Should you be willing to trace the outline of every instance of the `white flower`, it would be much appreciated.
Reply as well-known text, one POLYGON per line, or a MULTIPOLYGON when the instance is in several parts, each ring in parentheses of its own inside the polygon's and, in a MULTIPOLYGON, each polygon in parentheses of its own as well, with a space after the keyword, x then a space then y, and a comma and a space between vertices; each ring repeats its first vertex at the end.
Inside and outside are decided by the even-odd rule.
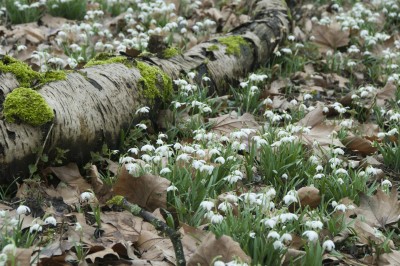
POLYGON ((78 221, 75 225, 75 231, 82 231, 83 228, 82 227, 80 223, 78 221))
POLYGON ((282 213, 284 214, 280 214, 279 217, 279 218, 282 222, 283 223, 287 222, 285 221, 298 220, 298 216, 296 214, 290 213, 282 213))
POLYGON ((128 152, 132 153, 137 155, 139 150, 137 149, 139 148, 132 148, 128 149, 128 152))
POLYGON ((0 217, 3 218, 7 216, 8 212, 7 210, 0 210, 0 217))
POLYGON ((3 247, 2 252, 4 254, 10 254, 14 256, 16 253, 16 248, 15 244, 11 243, 3 247))
POLYGON ((167 173, 171 173, 172 171, 167 167, 164 168, 160 170, 160 175, 167 174, 167 173))
POLYGON ((200 207, 208 211, 209 211, 215 206, 213 202, 211 201, 203 201, 200 203, 200 207))
POLYGON ((141 129, 146 130, 147 128, 148 127, 144 124, 137 124, 136 126, 141 129))
POLYGON ((143 113, 149 113, 150 108, 146 106, 144 107, 139 108, 136 112, 136 114, 143 113))
POLYGON ((187 76, 192 79, 194 78, 196 74, 194 72, 190 72, 186 74, 188 75, 187 76))
POLYGON ((333 241, 331 240, 326 240, 325 242, 324 240, 323 246, 322 244, 323 249, 329 251, 329 252, 333 250, 335 247, 335 245, 333 241))
POLYGON ((339 204, 335 206, 334 210, 337 211, 345 212, 347 208, 344 204, 339 204))
POLYGON ((381 183, 382 186, 385 186, 392 187, 392 185, 391 181, 387 180, 383 180, 381 183))
POLYGON ((249 234, 250 238, 255 238, 256 234, 255 232, 250 232, 249 234))
POLYGON ((224 164, 225 163, 225 159, 222 157, 218 157, 213 161, 216 163, 224 164))
POLYGON ((273 244, 273 246, 275 250, 280 249, 282 249, 284 245, 283 244, 280 240, 276 240, 273 244))
POLYGON ((307 221, 305 225, 308 227, 309 227, 313 229, 322 229, 323 227, 323 223, 320 221, 307 221))
POLYGON ((57 222, 55 218, 51 216, 50 216, 46 218, 44 222, 45 224, 49 225, 56 226, 57 222))
POLYGON ((280 240, 283 242, 288 242, 292 241, 292 235, 288 233, 285 233, 281 236, 280 240))
POLYGON ((8 259, 7 254, 3 253, 1 253, 0 256, 0 264, 1 266, 6 265, 6 263, 8 259))
POLYGON ((290 205, 291 203, 298 202, 297 198, 293 195, 291 195, 287 194, 289 195, 285 195, 283 199, 286 205, 290 205))
POLYGON ((319 237, 317 232, 310 230, 305 231, 302 235, 304 236, 309 240, 307 241, 313 242, 317 240, 318 238, 319 237))
POLYGON ((224 212, 225 212, 233 207, 231 205, 229 202, 223 202, 218 205, 218 209, 224 212))
POLYGON ((281 239, 280 238, 280 236, 278 232, 274 231, 270 231, 267 236, 267 238, 281 239))
POLYGON ((31 226, 30 229, 30 233, 37 232, 43 231, 42 230, 42 226, 39 224, 35 224, 31 226))
POLYGON ((274 228, 277 222, 275 219, 262 219, 261 222, 265 224, 264 225, 272 229, 273 228, 274 228))
POLYGON ((24 205, 22 205, 18 207, 16 211, 18 215, 22 215, 22 214, 26 215, 30 213, 31 212, 30 208, 24 205))
POLYGON ((167 192, 173 191, 177 191, 178 189, 176 186, 172 185, 167 188, 167 192))
POLYGON ((216 266, 225 266, 225 263, 221 261, 215 261, 213 265, 216 266))
POLYGON ((83 202, 87 202, 95 198, 94 194, 90 192, 83 192, 80 196, 80 197, 83 202))
POLYGON ((223 216, 220 214, 215 214, 211 217, 210 221, 211 219, 211 223, 216 224, 221 223, 223 220, 223 216))
POLYGON ((154 146, 150 144, 145 144, 147 145, 142 146, 141 151, 144 152, 154 151, 155 149, 155 147, 154 146))

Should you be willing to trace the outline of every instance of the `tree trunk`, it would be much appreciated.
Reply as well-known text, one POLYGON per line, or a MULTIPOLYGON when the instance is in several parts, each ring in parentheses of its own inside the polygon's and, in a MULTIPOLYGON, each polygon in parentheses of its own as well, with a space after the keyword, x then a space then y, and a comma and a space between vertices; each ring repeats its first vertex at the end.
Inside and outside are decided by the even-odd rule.
MULTIPOLYGON (((143 96, 140 83, 141 75, 137 67, 129 68, 122 64, 110 64, 90 67, 68 74, 66 80, 49 83, 41 87, 38 91, 54 111, 55 117, 52 122, 40 127, 34 127, 24 123, 10 123, 5 121, 4 117, 0 117, 0 183, 8 182, 19 175, 26 174, 29 164, 34 163, 38 150, 44 148, 44 154, 54 152, 55 148, 68 149, 68 161, 84 162, 90 155, 90 151, 96 151, 105 143, 110 147, 117 147, 120 131, 128 127, 133 115, 138 108, 147 105, 156 110, 156 106, 143 96)), ((174 80, 182 73, 186 73, 190 71, 197 71, 196 80, 200 80, 202 76, 206 75, 211 78, 211 90, 220 94, 225 92, 230 86, 238 83, 238 79, 244 77, 258 66, 265 64, 273 51, 284 37, 288 29, 287 8, 284 1, 278 0, 262 0, 257 3, 252 21, 239 26, 230 32, 229 36, 240 35, 247 41, 245 45, 240 45, 240 51, 234 53, 227 51, 227 46, 219 42, 220 38, 216 38, 200 44, 181 55, 169 59, 151 58, 146 58, 147 63, 156 65, 174 80), (219 49, 206 49, 213 45, 219 49)), ((11 73, 1 73, 0 78, 0 110, 4 109, 2 104, 6 95, 19 86, 17 79, 11 73)))

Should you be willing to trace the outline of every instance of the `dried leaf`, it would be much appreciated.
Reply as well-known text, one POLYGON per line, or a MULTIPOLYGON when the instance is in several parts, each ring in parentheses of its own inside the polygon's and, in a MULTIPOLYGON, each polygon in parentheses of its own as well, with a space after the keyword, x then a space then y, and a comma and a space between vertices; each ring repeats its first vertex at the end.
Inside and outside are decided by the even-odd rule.
POLYGON ((377 92, 376 97, 376 105, 380 107, 382 107, 384 106, 386 101, 392 100, 396 100, 396 96, 397 86, 394 82, 395 81, 388 81, 384 87, 385 88, 383 88, 377 92))
POLYGON ((300 203, 302 207, 309 206, 313 209, 317 207, 320 203, 321 202, 321 198, 319 190, 317 188, 313 187, 309 186, 311 187, 303 187, 301 188, 297 191, 300 203))
POLYGON ((115 227, 116 230, 118 230, 126 241, 136 242, 139 238, 143 222, 142 218, 138 217, 132 216, 132 214, 126 211, 122 212, 105 212, 101 214, 101 221, 106 224, 109 224, 115 227))
POLYGON ((357 136, 348 136, 342 141, 347 148, 355 152, 359 153, 363 155, 370 155, 376 152, 378 148, 374 147, 373 148, 372 142, 364 138, 357 136))
POLYGON ((400 265, 400 251, 396 250, 392 250, 390 253, 386 253, 380 254, 380 255, 378 259, 378 265, 396 266, 400 265))
POLYGON ((142 176, 135 178, 129 174, 125 167, 122 168, 118 176, 117 182, 114 185, 113 190, 116 195, 121 195, 127 198, 127 200, 142 207, 152 211, 158 208, 167 208, 166 204, 167 200, 167 189, 170 185, 170 181, 164 178, 150 174, 146 174, 142 176))
POLYGON ((68 165, 59 167, 49 167, 43 171, 47 173, 51 172, 55 175, 62 181, 66 184, 72 187, 77 188, 78 188, 80 192, 83 192, 91 188, 90 184, 81 176, 78 166, 74 163, 69 163, 68 165))
POLYGON ((141 258, 146 259, 152 261, 162 261, 166 260, 172 263, 176 262, 175 254, 172 243, 170 239, 161 237, 154 233, 147 231, 142 231, 139 238, 138 242, 136 244, 137 248, 142 254, 141 258))
POLYGON ((325 119, 325 114, 324 116, 323 109, 324 105, 320 102, 318 102, 315 109, 305 115, 305 117, 300 120, 297 124, 300 126, 307 127, 312 127, 322 123, 325 119))
POLYGON ((209 121, 215 124, 213 124, 212 131, 218 134, 223 135, 227 135, 231 133, 232 132, 237 131, 243 128, 259 129, 259 124, 255 121, 254 116, 248 113, 243 114, 242 116, 237 116, 239 115, 235 112, 230 112, 232 113, 224 115, 214 118, 210 118, 209 121))
POLYGON ((343 31, 341 28, 340 24, 336 22, 332 22, 329 26, 323 25, 317 25, 313 27, 312 34, 315 38, 314 42, 317 44, 321 52, 326 52, 329 50, 334 50, 340 47, 347 46, 350 40, 349 37, 349 30, 343 31))
POLYGON ((388 195, 379 188, 374 196, 368 196, 364 194, 360 194, 360 206, 353 211, 358 215, 356 216, 363 216, 364 221, 371 226, 376 227, 383 228, 387 225, 395 223, 399 221, 400 209, 400 203, 398 200, 398 193, 396 188, 392 188, 390 195, 388 195))
POLYGON ((231 237, 224 235, 217 239, 213 233, 209 233, 206 237, 193 255, 189 260, 187 266, 208 265, 212 265, 213 259, 218 256, 220 261, 226 262, 230 262, 236 258, 241 259, 243 262, 250 263, 251 261, 250 257, 245 254, 238 243, 234 241, 231 237))
POLYGON ((328 125, 324 123, 322 123, 315 126, 311 129, 309 133, 300 133, 299 136, 302 141, 306 144, 311 146, 315 143, 313 142, 318 142, 319 146, 323 147, 324 146, 328 146, 332 145, 340 147, 344 147, 344 146, 340 141, 340 140, 335 137, 332 137, 332 134, 336 127, 332 125, 328 125))

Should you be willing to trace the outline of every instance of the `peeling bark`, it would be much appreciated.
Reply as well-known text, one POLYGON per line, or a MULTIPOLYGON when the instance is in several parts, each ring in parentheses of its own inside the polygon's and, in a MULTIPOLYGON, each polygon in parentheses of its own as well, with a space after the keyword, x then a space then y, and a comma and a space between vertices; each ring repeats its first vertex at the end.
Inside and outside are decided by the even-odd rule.
MULTIPOLYGON (((142 96, 140 83, 141 75, 137 68, 129 68, 122 64, 111 64, 91 67, 68 74, 66 80, 49 83, 38 90, 54 111, 55 115, 52 126, 48 124, 41 127, 33 127, 26 124, 8 123, 0 116, 0 183, 8 182, 14 178, 27 172, 28 165, 34 162, 38 149, 44 146, 44 154, 54 151, 56 147, 69 150, 69 161, 84 162, 90 155, 90 151, 99 150, 104 142, 110 147, 117 147, 120 131, 127 128, 135 111, 141 106, 150 105, 150 101, 142 96), (48 134, 46 145, 43 143, 48 134)), ((241 45, 239 55, 226 55, 226 46, 218 42, 218 38, 212 39, 194 47, 182 55, 167 59, 153 58, 146 58, 147 62, 158 66, 173 79, 179 78, 180 74, 195 70, 198 74, 195 80, 200 81, 202 76, 206 75, 211 78, 211 92, 224 93, 232 85, 238 84, 239 78, 243 78, 257 67, 266 63, 274 50, 285 35, 288 28, 287 9, 284 1, 278 0, 264 0, 258 2, 254 12, 253 21, 243 24, 231 31, 229 35, 241 35, 250 45, 241 45), (216 45, 220 48, 215 51, 206 51, 209 46, 216 45)), ((0 77, 0 109, 6 95, 18 86, 18 81, 9 73, 2 73, 0 77)))

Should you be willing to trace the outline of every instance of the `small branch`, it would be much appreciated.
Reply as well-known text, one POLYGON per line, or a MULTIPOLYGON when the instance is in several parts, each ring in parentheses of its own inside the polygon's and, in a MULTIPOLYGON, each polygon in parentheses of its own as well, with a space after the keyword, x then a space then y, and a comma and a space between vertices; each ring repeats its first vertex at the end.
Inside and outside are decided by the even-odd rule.
POLYGON ((151 223, 157 230, 167 234, 171 241, 173 245, 175 253, 176 259, 176 265, 181 266, 185 266, 186 264, 183 248, 180 238, 180 233, 175 230, 171 228, 165 223, 153 216, 150 212, 146 211, 138 205, 133 204, 128 201, 122 196, 115 196, 106 203, 111 204, 119 206, 132 213, 133 215, 142 217, 145 221, 151 223))

